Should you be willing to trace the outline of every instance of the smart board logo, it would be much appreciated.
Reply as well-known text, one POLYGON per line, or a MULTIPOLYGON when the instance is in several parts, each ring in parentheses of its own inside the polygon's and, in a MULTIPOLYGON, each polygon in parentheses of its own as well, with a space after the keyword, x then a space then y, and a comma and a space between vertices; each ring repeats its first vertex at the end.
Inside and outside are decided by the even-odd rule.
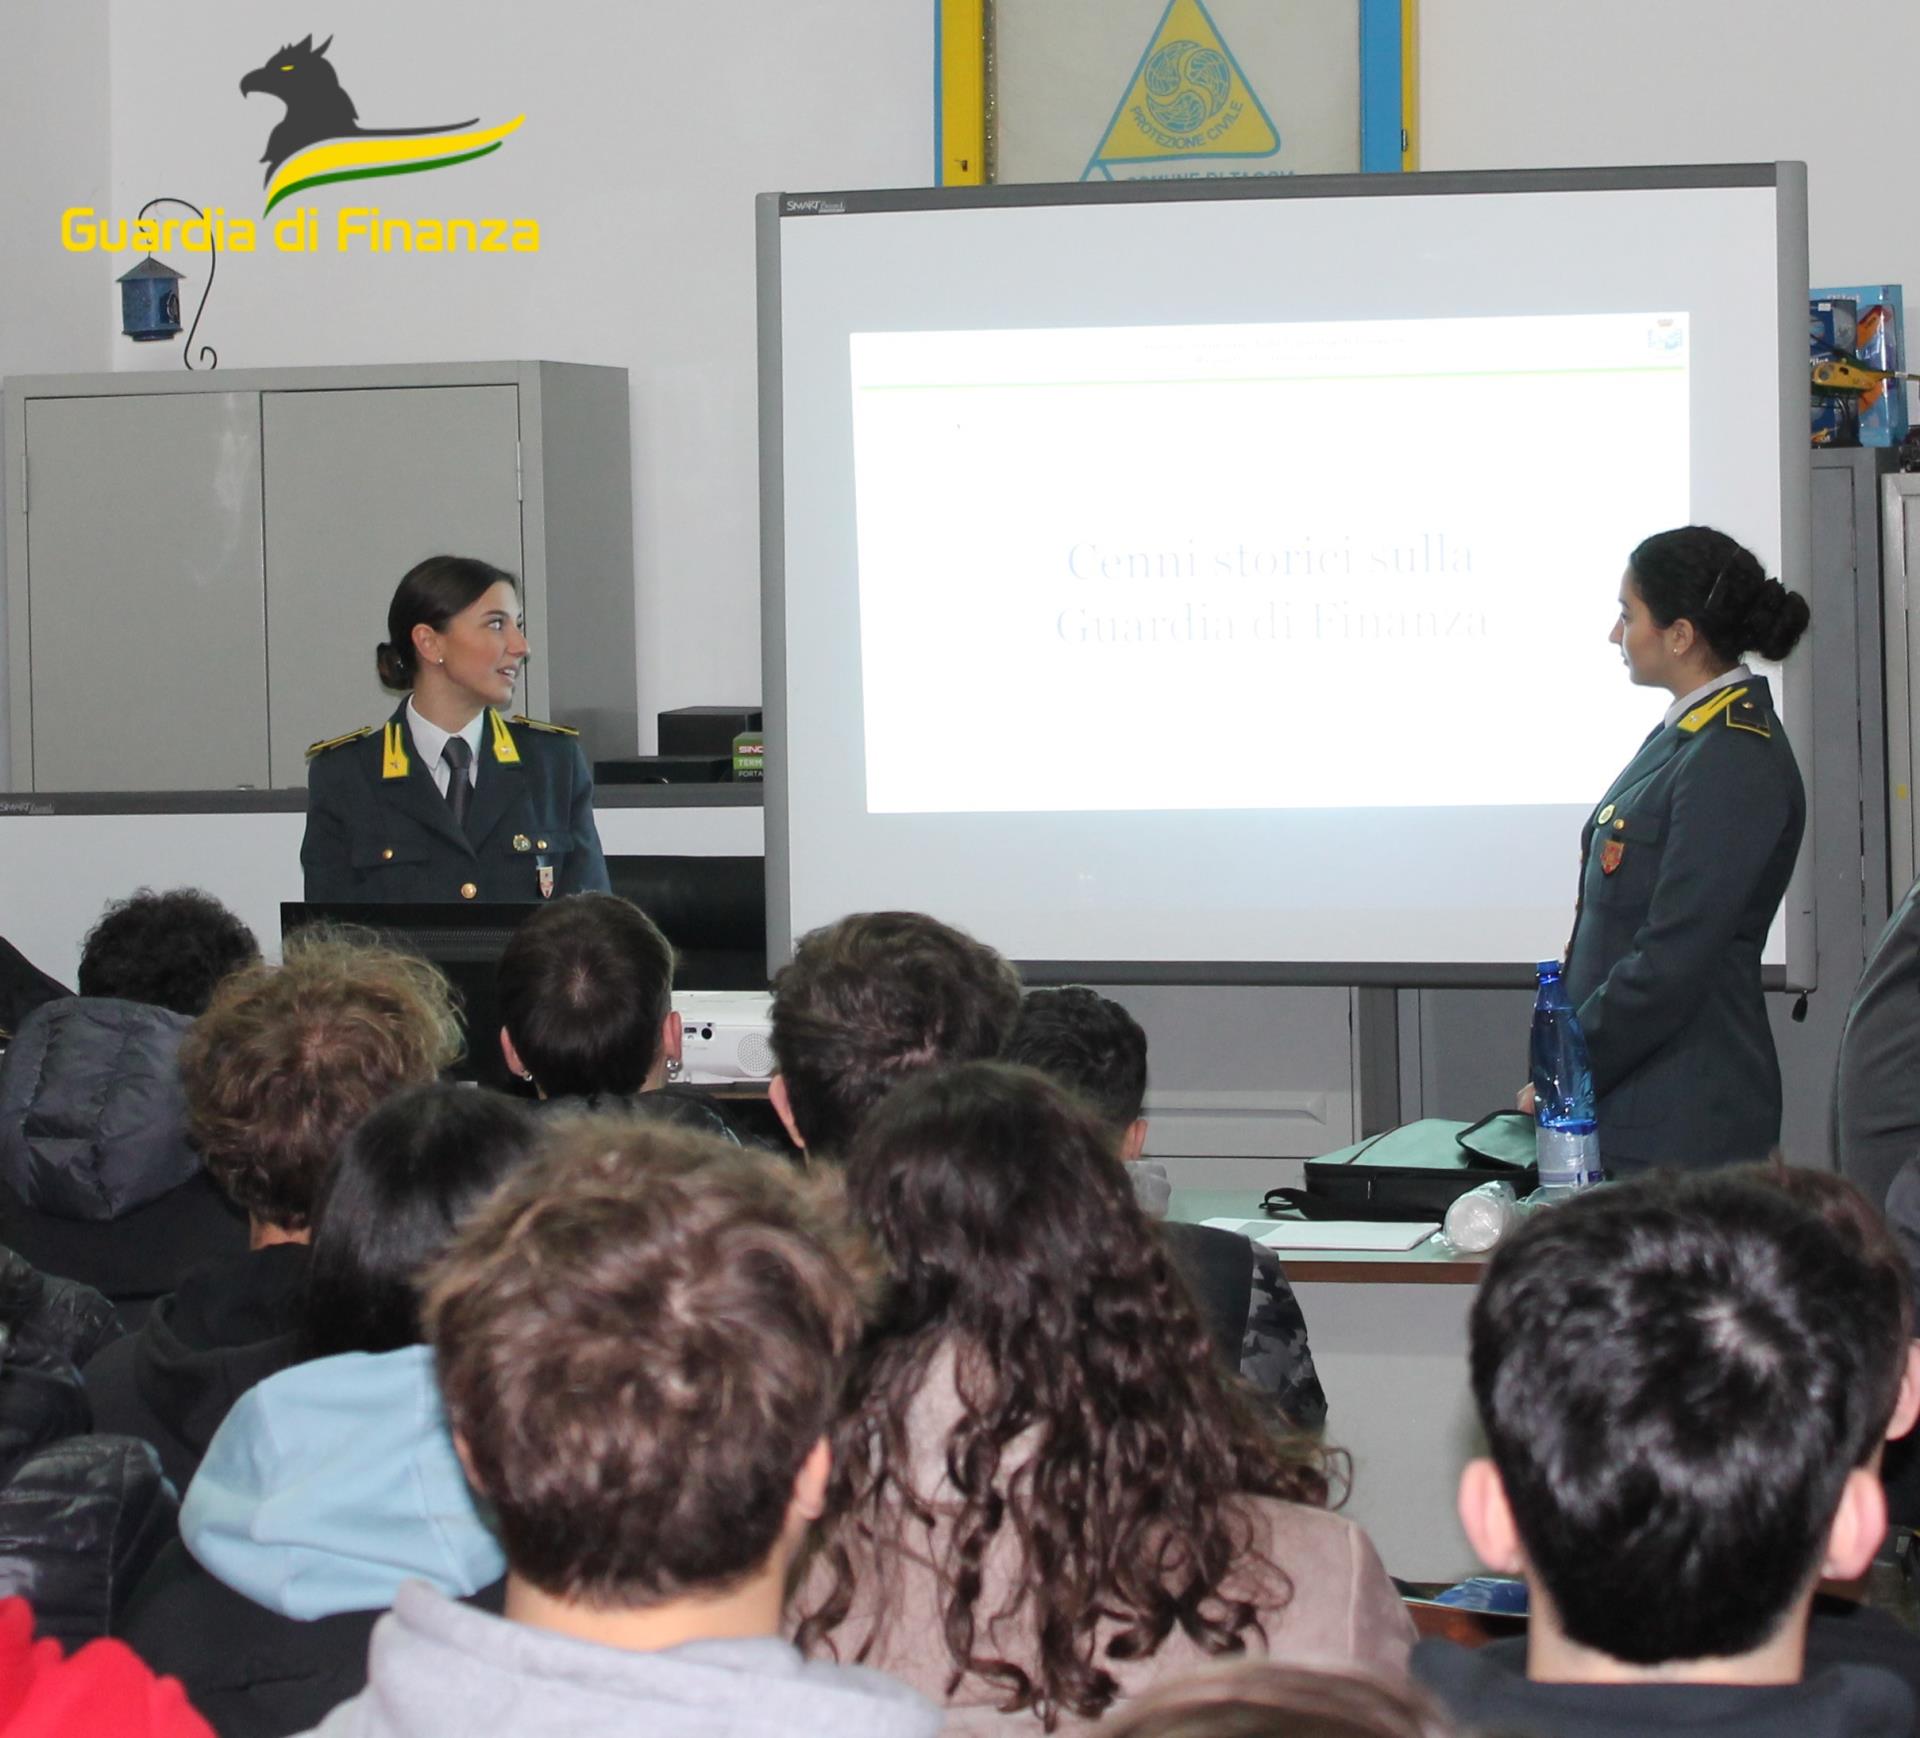
POLYGON ((786 215, 823 214, 843 214, 846 208, 844 200, 813 198, 789 198, 785 205, 786 215))
POLYGON ((1201 0, 1170 0, 1103 136, 1083 172, 1082 179, 1232 173, 1231 161, 1270 158, 1281 149, 1281 137, 1201 0), (1181 168, 1181 164, 1199 158, 1204 166, 1181 168))
POLYGON ((315 48, 311 33, 302 42, 286 46, 240 80, 240 93, 279 97, 287 111, 269 135, 264 153, 266 202, 263 218, 287 198, 323 185, 451 168, 491 154, 524 123, 524 117, 481 129, 476 118, 430 126, 371 128, 360 125, 357 108, 327 56, 333 36, 315 48))

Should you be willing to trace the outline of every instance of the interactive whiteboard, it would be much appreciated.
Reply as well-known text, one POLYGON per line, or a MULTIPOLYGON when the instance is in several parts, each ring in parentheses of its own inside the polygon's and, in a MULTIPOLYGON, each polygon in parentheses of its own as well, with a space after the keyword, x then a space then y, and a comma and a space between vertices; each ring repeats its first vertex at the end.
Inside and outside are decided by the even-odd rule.
MULTIPOLYGON (((1317 179, 762 198, 762 424, 770 931, 776 960, 800 932, 850 910, 909 905, 955 920, 1015 957, 1093 976, 1424 982, 1496 981, 1561 948, 1571 919, 1581 822, 1670 698, 1631 686, 1607 635, 1626 553, 1649 532, 1692 521, 1721 525, 1794 583, 1805 574, 1804 195, 1797 165, 1721 169, 1317 179)), ((1789 668, 1781 701, 1790 731, 1811 718, 1789 668)), ((1788 966, 1795 921, 1782 920, 1766 957, 1788 966)))

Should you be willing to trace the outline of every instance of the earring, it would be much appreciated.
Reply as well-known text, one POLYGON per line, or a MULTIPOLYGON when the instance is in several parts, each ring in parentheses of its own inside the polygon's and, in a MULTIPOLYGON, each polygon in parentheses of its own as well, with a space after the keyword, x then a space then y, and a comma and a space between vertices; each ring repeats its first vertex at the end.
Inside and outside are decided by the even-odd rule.
POLYGON ((519 1071, 519 1077, 524 1080, 531 1083, 534 1079, 532 1071, 523 1069, 519 1071))
POLYGON ((436 659, 437 665, 444 666, 445 662, 444 655, 436 659))

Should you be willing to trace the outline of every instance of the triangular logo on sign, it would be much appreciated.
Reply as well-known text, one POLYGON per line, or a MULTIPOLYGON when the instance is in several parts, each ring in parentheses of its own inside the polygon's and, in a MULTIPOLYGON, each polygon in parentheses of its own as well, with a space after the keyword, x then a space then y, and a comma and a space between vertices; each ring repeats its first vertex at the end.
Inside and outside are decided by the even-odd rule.
POLYGON ((1277 130, 1201 0, 1170 0, 1104 135, 1081 179, 1103 174, 1112 179, 1109 165, 1149 163, 1196 157, 1260 158, 1277 154, 1282 143, 1277 130))

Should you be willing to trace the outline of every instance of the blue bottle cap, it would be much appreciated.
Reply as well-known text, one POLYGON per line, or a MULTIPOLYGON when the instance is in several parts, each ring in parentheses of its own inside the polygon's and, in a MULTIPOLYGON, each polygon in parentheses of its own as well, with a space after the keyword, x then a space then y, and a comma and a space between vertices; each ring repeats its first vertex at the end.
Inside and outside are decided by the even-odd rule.
POLYGON ((1564 967, 1563 962, 1557 959, 1538 961, 1536 968, 1537 976, 1540 981, 1547 981, 1562 974, 1564 967))

